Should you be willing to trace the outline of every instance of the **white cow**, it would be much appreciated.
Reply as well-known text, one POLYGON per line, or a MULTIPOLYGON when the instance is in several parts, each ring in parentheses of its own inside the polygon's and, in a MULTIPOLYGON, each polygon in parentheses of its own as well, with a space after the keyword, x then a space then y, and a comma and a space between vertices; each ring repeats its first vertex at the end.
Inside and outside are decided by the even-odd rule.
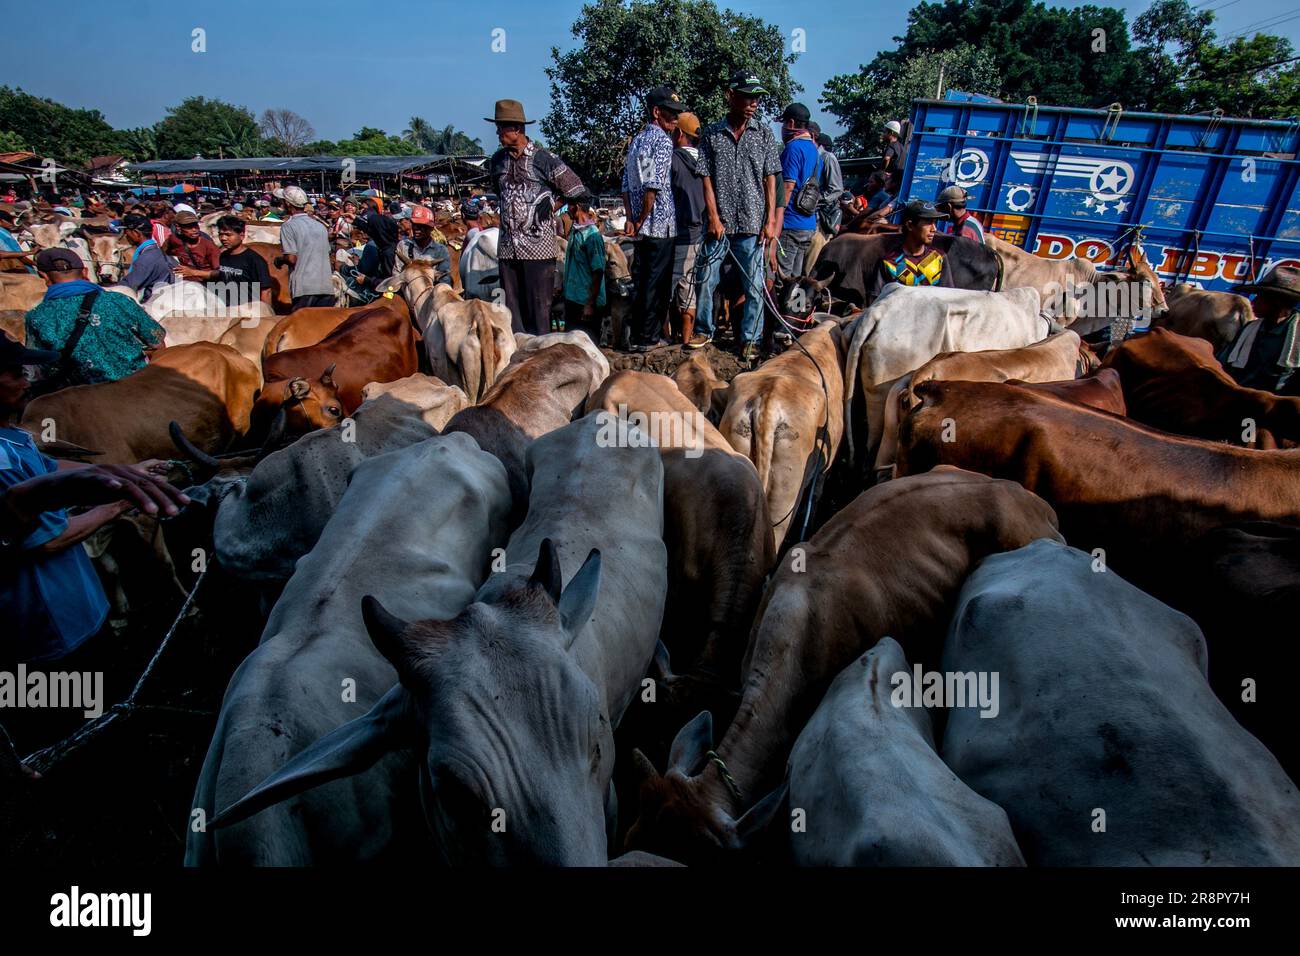
POLYGON ((514 333, 516 350, 510 362, 519 361, 530 352, 560 344, 570 344, 581 348, 592 361, 595 372, 593 390, 606 380, 611 372, 607 358, 585 332, 577 331, 547 333, 539 336, 526 333, 514 333))
MULTIPOLYGON (((793 861, 802 866, 1024 866, 1024 861, 1002 808, 973 792, 945 765, 936 751, 929 713, 924 707, 894 706, 894 674, 913 674, 900 645, 887 636, 848 667, 833 682, 793 748, 788 765, 788 806, 805 810, 806 831, 790 832, 788 816, 775 818, 787 838, 793 861)), ((749 813, 761 814, 761 804, 749 813)))
POLYGON ((243 485, 235 487, 221 502, 213 528, 215 554, 222 568, 243 579, 280 582, 290 577, 298 560, 312 549, 347 490, 349 477, 361 462, 433 437, 454 414, 469 404, 462 391, 435 381, 413 382, 414 376, 394 382, 388 394, 373 394, 353 414, 351 427, 343 424, 310 432, 287 447, 274 452, 258 463, 243 485))
MULTIPOLYGON (((489 569, 492 548, 504 541, 510 498, 503 466, 465 434, 436 437, 360 464, 318 544, 302 559, 271 614, 259 645, 233 674, 196 790, 193 807, 204 809, 210 820, 320 737, 365 714, 396 683, 397 673, 366 636, 361 599, 375 595, 394 613, 413 619, 451 620, 470 602, 489 569)), ((358 863, 420 853, 427 843, 419 815, 414 761, 409 751, 388 756, 362 774, 314 789, 231 827, 187 833, 186 864, 306 865, 330 862, 358 863)))
POLYGON ((463 293, 466 299, 476 299, 493 300, 493 292, 500 287, 497 246, 499 237, 499 227, 489 227, 480 231, 461 251, 459 265, 463 293))
POLYGON ((1015 551, 991 555, 968 578, 959 595, 941 664, 942 672, 997 675, 999 687, 998 716, 984 719, 977 707, 951 707, 943 743, 944 760, 971 788, 1004 808, 1031 866, 1235 866, 1300 864, 1300 793, 1270 752, 1235 721, 1208 685, 1206 643, 1195 623, 1098 565, 1093 556, 1044 538, 1015 551))
POLYGON ((845 426, 851 460, 856 454, 852 410, 858 379, 864 392, 868 429, 864 461, 870 462, 880 443, 886 394, 894 380, 916 369, 941 352, 1019 348, 1040 340, 1048 334, 1050 324, 1040 314, 1040 297, 1035 289, 1023 288, 991 292, 891 284, 846 330, 849 346, 845 372, 845 426))
POLYGON ((230 818, 240 819, 288 796, 344 774, 364 772, 388 749, 414 744, 421 757, 421 792, 427 821, 445 860, 452 864, 605 865, 614 755, 612 733, 651 662, 666 594, 666 553, 662 538, 662 469, 658 451, 650 447, 600 447, 601 421, 591 415, 534 441, 526 458, 532 481, 529 514, 508 544, 505 570, 491 575, 467 608, 453 619, 398 612, 387 600, 367 602, 366 621, 374 640, 395 665, 403 682, 368 714, 313 744, 244 800, 230 818))

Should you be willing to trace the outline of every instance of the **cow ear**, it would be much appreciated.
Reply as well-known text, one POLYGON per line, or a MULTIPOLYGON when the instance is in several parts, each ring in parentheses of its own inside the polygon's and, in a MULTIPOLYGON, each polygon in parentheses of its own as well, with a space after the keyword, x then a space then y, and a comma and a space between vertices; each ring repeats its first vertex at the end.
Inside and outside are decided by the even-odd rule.
POLYGON ((319 380, 322 385, 331 388, 335 386, 332 376, 336 368, 336 363, 331 363, 323 372, 319 380))
POLYGON ((573 642, 593 615, 598 597, 601 572, 601 556, 599 550, 593 548, 583 565, 564 590, 558 604, 563 626, 569 637, 566 648, 571 647, 573 642))
POLYGON ((297 400, 304 400, 310 393, 310 386, 304 378, 294 378, 288 384, 288 391, 291 398, 297 400))
POLYGON ((667 681, 674 677, 671 667, 670 653, 663 641, 659 639, 647 674, 657 681, 667 681))
POLYGON ((246 795, 209 822, 211 828, 219 828, 239 822, 267 807, 327 782, 366 771, 389 752, 414 745, 417 739, 416 725, 409 708, 409 695, 399 684, 390 689, 366 715, 342 725, 310 745, 246 795))
POLYGON ((550 538, 546 538, 541 542, 537 563, 528 584, 542 587, 557 606, 561 600, 562 580, 560 564, 557 551, 554 544, 550 538))
POLYGON ((408 623, 387 611, 375 597, 367 595, 362 598, 362 618, 372 642, 376 648, 393 666, 404 682, 412 672, 413 657, 411 645, 406 637, 408 623))
POLYGON ((712 717, 709 711, 703 711, 679 731, 671 744, 668 766, 669 771, 675 769, 689 776, 693 776, 698 773, 713 745, 712 717))
POLYGON ((754 843, 778 818, 786 815, 784 811, 788 803, 789 784, 788 777, 781 786, 771 792, 742 815, 735 823, 737 848, 745 848, 754 843))

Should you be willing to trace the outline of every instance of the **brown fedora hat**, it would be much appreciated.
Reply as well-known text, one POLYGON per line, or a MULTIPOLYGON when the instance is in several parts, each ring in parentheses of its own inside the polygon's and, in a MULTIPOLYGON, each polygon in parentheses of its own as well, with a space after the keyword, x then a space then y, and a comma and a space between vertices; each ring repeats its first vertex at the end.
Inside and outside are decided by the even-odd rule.
POLYGON ((1292 266, 1279 265, 1271 270, 1257 282, 1232 286, 1231 291, 1244 294, 1255 293, 1274 293, 1300 302, 1300 270, 1292 266))
POLYGON ((491 118, 485 118, 486 121, 494 123, 514 123, 527 125, 537 121, 526 119, 522 102, 512 99, 496 100, 495 107, 495 116, 491 118))

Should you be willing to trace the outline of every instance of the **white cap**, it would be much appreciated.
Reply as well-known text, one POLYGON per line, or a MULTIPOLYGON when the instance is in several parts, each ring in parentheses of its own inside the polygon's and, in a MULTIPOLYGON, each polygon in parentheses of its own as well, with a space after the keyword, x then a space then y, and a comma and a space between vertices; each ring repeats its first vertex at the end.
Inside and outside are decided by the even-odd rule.
POLYGON ((197 215, 197 210, 188 204, 184 203, 178 203, 173 206, 174 212, 189 212, 197 215))
POLYGON ((296 186, 292 186, 283 190, 283 199, 291 206, 300 208, 308 205, 308 198, 304 190, 296 186))
POLYGON ((884 125, 885 130, 892 132, 896 135, 901 136, 901 124, 897 121, 891 120, 884 125))
POLYGON ((282 188, 275 188, 272 192, 273 197, 279 199, 285 199, 285 190, 282 188))

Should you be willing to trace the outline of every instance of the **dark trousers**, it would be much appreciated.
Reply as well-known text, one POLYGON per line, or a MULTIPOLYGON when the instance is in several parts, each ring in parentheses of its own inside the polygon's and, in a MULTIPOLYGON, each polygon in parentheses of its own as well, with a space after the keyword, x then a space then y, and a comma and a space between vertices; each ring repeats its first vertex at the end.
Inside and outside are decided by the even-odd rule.
POLYGON ((551 330, 551 309, 554 296, 555 258, 540 260, 502 259, 498 262, 501 285, 506 305, 512 316, 512 331, 537 335, 548 334, 551 330))
POLYGON ((291 301, 291 313, 303 308, 314 307, 331 307, 335 305, 336 298, 332 293, 295 296, 291 301))
POLYGON ((662 334, 671 289, 675 239, 642 237, 636 243, 632 269, 635 287, 631 323, 634 344, 656 344, 662 334))
POLYGON ((601 308, 596 308, 595 313, 590 320, 584 318, 582 314, 584 305, 566 299, 564 303, 564 313, 565 331, 584 331, 598 348, 600 344, 601 324, 601 308))

